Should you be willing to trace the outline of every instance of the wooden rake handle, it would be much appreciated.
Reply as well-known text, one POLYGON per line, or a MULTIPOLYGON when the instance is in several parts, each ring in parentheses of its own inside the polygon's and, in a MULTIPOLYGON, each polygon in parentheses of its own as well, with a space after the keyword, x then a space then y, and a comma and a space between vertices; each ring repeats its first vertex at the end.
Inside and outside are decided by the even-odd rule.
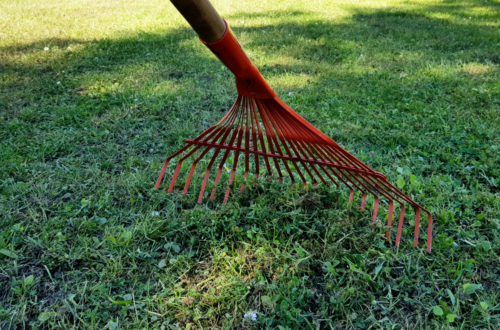
POLYGON ((216 42, 224 36, 226 29, 226 24, 212 5, 208 0, 171 0, 172 3, 197 33, 202 41, 210 43, 216 42))

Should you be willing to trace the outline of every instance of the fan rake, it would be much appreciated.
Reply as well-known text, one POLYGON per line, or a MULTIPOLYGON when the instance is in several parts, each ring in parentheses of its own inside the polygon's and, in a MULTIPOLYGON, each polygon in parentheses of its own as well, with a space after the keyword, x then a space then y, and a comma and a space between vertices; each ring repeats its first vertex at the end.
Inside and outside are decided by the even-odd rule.
POLYGON ((385 237, 389 241, 393 225, 394 205, 400 204, 400 213, 397 227, 395 245, 399 247, 405 215, 405 204, 412 206, 415 211, 414 246, 417 247, 419 238, 421 211, 428 215, 427 234, 427 251, 431 252, 432 242, 432 214, 421 206, 388 181, 384 175, 371 169, 305 120, 281 100, 267 83, 256 67, 252 64, 235 38, 225 21, 221 19, 208 1, 180 0, 171 0, 198 33, 203 43, 231 70, 235 77, 238 94, 236 101, 219 123, 209 128, 194 139, 187 139, 185 146, 166 159, 155 186, 158 189, 164 178, 166 171, 172 160, 178 158, 177 163, 168 187, 168 192, 172 192, 183 168, 183 163, 192 162, 183 188, 183 194, 187 193, 198 164, 208 162, 205 168, 197 203, 202 202, 206 194, 207 187, 211 186, 210 199, 214 200, 218 186, 224 174, 228 175, 223 202, 226 203, 231 193, 238 168, 244 166, 243 181, 238 190, 242 193, 251 173, 257 180, 264 172, 269 180, 276 177, 281 184, 287 176, 293 186, 299 182, 305 187, 308 183, 342 186, 349 188, 349 202, 353 202, 355 189, 361 192, 361 209, 365 210, 367 195, 373 195, 374 200, 373 204, 372 223, 376 223, 381 197, 389 201, 387 226, 385 237), (231 169, 225 164, 232 159, 231 169))

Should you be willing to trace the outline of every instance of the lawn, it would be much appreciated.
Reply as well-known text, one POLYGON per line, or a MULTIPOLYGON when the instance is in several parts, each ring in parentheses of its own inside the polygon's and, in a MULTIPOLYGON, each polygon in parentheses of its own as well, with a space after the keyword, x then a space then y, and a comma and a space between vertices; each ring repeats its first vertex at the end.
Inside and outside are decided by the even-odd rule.
POLYGON ((427 254, 423 241, 413 249, 413 212, 408 213, 400 247, 383 239, 387 203, 381 205, 377 227, 371 229, 371 210, 359 210, 360 195, 349 205, 348 190, 322 186, 289 187, 262 179, 248 186, 243 194, 234 193, 225 205, 221 198, 196 205, 197 187, 184 196, 152 188, 166 156, 219 120, 237 97, 231 73, 210 53, 168 1, 7 0, 0 2, 0 328, 56 327, 101 328, 317 328, 500 328, 500 190, 500 2, 487 0, 447 1, 430 0, 418 1, 304 1, 213 1, 251 58, 287 104, 369 166, 381 172, 434 215, 433 251, 427 254))

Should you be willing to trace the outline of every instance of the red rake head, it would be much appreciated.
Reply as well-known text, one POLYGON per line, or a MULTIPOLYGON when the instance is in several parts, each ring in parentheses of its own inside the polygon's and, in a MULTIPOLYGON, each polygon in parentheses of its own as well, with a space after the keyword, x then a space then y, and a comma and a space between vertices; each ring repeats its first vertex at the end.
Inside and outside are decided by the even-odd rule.
MULTIPOLYGON (((176 157, 180 157, 178 161, 168 188, 169 193, 173 190, 185 161, 189 158, 192 162, 182 193, 186 194, 198 164, 202 161, 208 163, 205 170, 197 203, 202 203, 208 183, 211 183, 210 199, 213 200, 222 175, 226 171, 230 173, 225 190, 224 203, 228 200, 237 171, 238 162, 244 162, 244 172, 243 177, 246 182, 250 172, 254 172, 255 179, 265 170, 269 179, 275 176, 282 182, 285 176, 291 180, 292 186, 299 181, 304 186, 309 182, 316 185, 320 182, 326 185, 334 184, 339 187, 343 184, 350 189, 349 202, 353 202, 354 190, 362 191, 361 209, 365 208, 367 194, 374 195, 374 205, 372 223, 376 223, 380 197, 386 198, 389 202, 389 207, 386 240, 390 239, 395 201, 400 204, 400 216, 397 228, 396 247, 400 243, 406 203, 414 207, 416 213, 414 247, 418 245, 421 209, 428 214, 427 243, 427 251, 431 251, 432 227, 432 217, 429 211, 419 205, 389 182, 384 175, 371 169, 309 123, 279 99, 244 53, 229 29, 220 41, 207 45, 235 75, 239 95, 235 103, 219 123, 210 128, 194 139, 186 139, 186 145, 171 156, 165 161, 155 187, 159 188, 170 161, 176 157), (225 164, 232 161, 231 169, 225 164), (217 168, 214 174, 214 164, 217 168)), ((240 191, 245 189, 242 183, 240 191)))

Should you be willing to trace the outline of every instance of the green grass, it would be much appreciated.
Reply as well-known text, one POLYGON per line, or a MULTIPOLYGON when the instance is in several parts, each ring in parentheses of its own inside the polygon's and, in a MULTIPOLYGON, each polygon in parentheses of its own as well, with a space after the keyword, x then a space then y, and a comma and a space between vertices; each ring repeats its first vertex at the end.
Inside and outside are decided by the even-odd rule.
POLYGON ((324 328, 334 327, 387 328, 416 327, 499 328, 500 120, 500 3, 496 1, 214 1, 246 50, 282 99, 300 114, 371 167, 382 173, 435 215, 433 252, 412 248, 412 215, 407 217, 401 246, 397 249, 382 240, 383 225, 370 229, 370 211, 359 211, 359 195, 353 206, 347 203, 346 191, 323 187, 290 190, 275 183, 257 182, 241 195, 235 193, 228 204, 214 203, 194 204, 194 193, 185 197, 152 188, 165 157, 222 117, 237 95, 231 75, 202 44, 168 1, 4 1, 0 4, 0 328, 46 327, 111 328, 241 327, 324 328), (243 318, 248 311, 257 313, 257 324, 243 318))

